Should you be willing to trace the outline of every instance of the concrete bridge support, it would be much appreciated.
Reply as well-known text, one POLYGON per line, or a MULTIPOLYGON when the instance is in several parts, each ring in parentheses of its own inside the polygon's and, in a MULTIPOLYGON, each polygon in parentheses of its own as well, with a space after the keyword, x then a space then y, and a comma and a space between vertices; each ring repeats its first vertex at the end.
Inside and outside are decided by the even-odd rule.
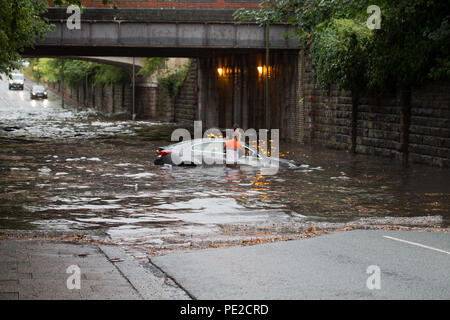
POLYGON ((272 129, 280 129, 280 138, 288 140, 296 140, 297 76, 298 51, 293 52, 275 53, 270 54, 268 66, 266 66, 264 53, 241 55, 219 55, 207 58, 198 58, 199 75, 198 80, 199 91, 198 108, 197 112, 198 118, 203 120, 206 127, 231 128, 235 122, 245 129, 252 128, 257 129, 266 128, 266 108, 270 109, 270 123, 272 129), (265 81, 266 73, 268 73, 270 102, 268 106, 265 102, 265 81))

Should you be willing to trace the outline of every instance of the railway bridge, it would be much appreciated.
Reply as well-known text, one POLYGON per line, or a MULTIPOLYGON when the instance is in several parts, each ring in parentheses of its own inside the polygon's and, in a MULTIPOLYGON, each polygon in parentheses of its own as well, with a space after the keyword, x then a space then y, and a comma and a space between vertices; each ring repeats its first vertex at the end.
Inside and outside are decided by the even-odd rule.
POLYGON ((283 34, 290 31, 289 26, 282 24, 273 24, 268 28, 252 23, 240 23, 232 17, 237 8, 258 8, 258 0, 156 0, 112 1, 109 7, 103 6, 100 0, 89 0, 82 3, 87 7, 81 14, 81 30, 69 30, 66 24, 68 16, 64 8, 50 8, 47 16, 56 28, 24 53, 34 56, 87 56, 92 58, 109 56, 130 57, 150 57, 154 56, 195 58, 187 79, 191 82, 185 95, 190 97, 191 104, 180 103, 177 110, 184 112, 176 119, 185 121, 202 120, 204 127, 230 128, 233 123, 239 123, 242 128, 280 128, 280 138, 308 143, 312 142, 338 149, 448 167, 450 162, 449 143, 449 82, 431 82, 407 92, 396 91, 375 96, 363 97, 358 105, 354 105, 351 93, 333 86, 328 90, 323 90, 317 85, 311 59, 301 51, 296 39, 284 39, 283 34))
MULTIPOLYGON (((54 30, 48 33, 32 47, 25 51, 26 55, 38 57, 50 56, 67 57, 166 57, 184 57, 195 58, 197 67, 196 83, 194 90, 197 103, 194 110, 182 120, 203 120, 206 127, 216 126, 226 128, 238 123, 244 128, 279 128, 285 137, 295 134, 295 123, 296 93, 297 63, 299 55, 298 41, 294 38, 286 39, 282 36, 292 31, 287 24, 275 24, 268 27, 236 21, 233 16, 235 9, 225 8, 217 8, 218 2, 205 1, 211 7, 145 8, 150 2, 140 1, 141 7, 123 8, 86 7, 82 10, 80 30, 67 28, 68 13, 65 8, 49 8, 46 16, 50 22, 55 25, 54 30)), ((100 5, 98 1, 90 1, 86 5, 100 5)), ((221 4, 240 4, 227 0, 221 4)))

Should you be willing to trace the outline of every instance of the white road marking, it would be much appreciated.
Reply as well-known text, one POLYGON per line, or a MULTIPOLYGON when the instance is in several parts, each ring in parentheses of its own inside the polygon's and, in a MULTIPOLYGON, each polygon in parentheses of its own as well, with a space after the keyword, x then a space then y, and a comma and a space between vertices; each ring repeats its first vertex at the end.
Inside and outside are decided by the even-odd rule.
POLYGON ((382 236, 385 238, 402 242, 417 246, 432 250, 447 254, 449 254, 450 256, 450 252, 428 246, 418 243, 405 240, 392 237, 388 236, 382 236))

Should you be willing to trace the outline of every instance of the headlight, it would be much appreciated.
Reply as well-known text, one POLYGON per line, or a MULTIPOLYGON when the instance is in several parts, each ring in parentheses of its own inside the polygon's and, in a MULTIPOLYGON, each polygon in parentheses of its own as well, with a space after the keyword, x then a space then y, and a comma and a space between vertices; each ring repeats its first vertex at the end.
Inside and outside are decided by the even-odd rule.
POLYGON ((14 82, 11 80, 9 80, 9 84, 12 84, 14 82))
POLYGON ((19 81, 19 84, 23 85, 24 83, 23 79, 22 81, 19 81))

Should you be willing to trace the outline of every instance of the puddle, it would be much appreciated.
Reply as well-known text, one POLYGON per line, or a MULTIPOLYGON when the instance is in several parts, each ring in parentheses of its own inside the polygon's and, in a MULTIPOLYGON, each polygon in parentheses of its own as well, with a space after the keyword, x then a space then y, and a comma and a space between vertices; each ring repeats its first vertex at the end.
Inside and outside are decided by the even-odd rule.
POLYGON ((76 113, 58 108, 58 100, 54 97, 47 102, 45 108, 42 101, 31 102, 17 92, 9 92, 3 88, 0 92, 4 99, 0 101, 0 128, 9 128, 0 132, 0 228, 5 229, 96 233, 144 255, 158 249, 189 248, 204 243, 233 241, 258 235, 279 236, 296 234, 312 224, 321 226, 370 225, 411 225, 448 227, 450 219, 450 170, 420 166, 403 167, 397 162, 389 159, 361 156, 310 146, 281 144, 282 153, 303 165, 294 169, 281 169, 275 176, 261 176, 255 168, 201 167, 174 167, 169 170, 153 164, 157 148, 168 143, 163 141, 150 141, 134 135, 135 128, 157 126, 150 122, 89 120, 89 112, 76 113))

